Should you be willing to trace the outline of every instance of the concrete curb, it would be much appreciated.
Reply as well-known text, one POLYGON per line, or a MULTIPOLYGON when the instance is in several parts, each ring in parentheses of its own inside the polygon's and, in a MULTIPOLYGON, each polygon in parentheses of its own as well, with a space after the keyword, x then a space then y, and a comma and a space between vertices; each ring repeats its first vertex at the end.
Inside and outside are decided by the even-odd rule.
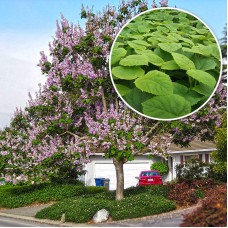
POLYGON ((141 221, 148 220, 156 222, 160 221, 160 220, 168 218, 168 219, 172 219, 173 217, 181 215, 182 216, 185 214, 191 213, 193 211, 201 205, 200 203, 199 203, 195 205, 190 207, 182 208, 167 212, 166 212, 159 214, 142 217, 129 219, 120 220, 107 222, 95 224, 90 224, 93 226, 105 225, 106 224, 110 226, 111 225, 115 226, 117 224, 121 225, 125 225, 128 222, 137 222, 141 221))
POLYGON ((181 214, 181 215, 192 212, 195 209, 201 205, 199 204, 198 204, 191 207, 183 208, 168 212, 155 215, 148 216, 144 217, 115 221, 105 222, 95 224, 79 223, 74 223, 66 222, 62 223, 62 222, 58 220, 58 221, 46 219, 38 219, 33 217, 18 215, 6 213, 4 213, 4 210, 0 211, 0 216, 28 221, 41 223, 51 225, 63 227, 90 227, 99 226, 99 225, 103 226, 106 224, 110 226, 110 225, 114 224, 120 224, 120 225, 127 222, 138 221, 148 220, 148 219, 156 221, 161 220, 164 218, 172 218, 173 216, 181 214))
POLYGON ((65 227, 87 227, 91 226, 84 223, 81 224, 77 223, 73 223, 67 222, 63 223, 59 221, 50 220, 46 219, 39 219, 32 217, 25 216, 19 215, 9 214, 2 212, 0 212, 0 216, 5 217, 18 219, 28 221, 41 223, 51 225, 65 227))

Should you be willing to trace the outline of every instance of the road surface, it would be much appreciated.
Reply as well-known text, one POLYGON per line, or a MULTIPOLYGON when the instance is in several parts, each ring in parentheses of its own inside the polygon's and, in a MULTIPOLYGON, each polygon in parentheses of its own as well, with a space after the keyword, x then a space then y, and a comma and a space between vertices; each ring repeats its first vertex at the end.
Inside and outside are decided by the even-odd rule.
POLYGON ((35 222, 31 221, 27 221, 19 219, 11 218, 0 216, 0 227, 54 227, 54 224, 53 226, 51 225, 40 223, 35 222))

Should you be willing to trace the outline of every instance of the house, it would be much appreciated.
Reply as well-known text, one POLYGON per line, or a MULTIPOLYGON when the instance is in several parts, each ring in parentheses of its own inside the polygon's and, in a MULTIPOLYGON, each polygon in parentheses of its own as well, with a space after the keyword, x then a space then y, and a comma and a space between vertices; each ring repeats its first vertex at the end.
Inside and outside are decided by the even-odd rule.
MULTIPOLYGON (((164 176, 164 181, 170 181, 176 178, 175 166, 184 162, 194 157, 196 157, 205 162, 211 162, 210 153, 216 150, 215 145, 211 142, 202 142, 197 140, 192 142, 188 148, 182 148, 175 145, 171 145, 170 150, 170 155, 168 159, 169 171, 168 175, 164 176)), ((85 185, 90 186, 95 186, 95 178, 106 178, 110 179, 110 190, 116 189, 116 177, 115 168, 112 159, 105 159, 104 154, 98 153, 91 157, 91 162, 86 165, 86 173, 84 177, 85 185)), ((135 156, 135 159, 124 164, 124 174, 125 188, 136 186, 138 179, 134 178, 139 176, 140 171, 150 169, 151 164, 157 161, 161 161, 162 158, 158 157, 150 158, 146 155, 135 156)))

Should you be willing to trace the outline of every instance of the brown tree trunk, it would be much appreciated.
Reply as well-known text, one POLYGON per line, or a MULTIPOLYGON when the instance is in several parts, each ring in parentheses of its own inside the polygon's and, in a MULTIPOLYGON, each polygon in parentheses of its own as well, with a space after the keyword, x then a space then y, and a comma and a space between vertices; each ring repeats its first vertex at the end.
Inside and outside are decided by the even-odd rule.
POLYGON ((116 171, 116 178, 117 182, 116 195, 116 200, 120 200, 124 198, 124 173, 123 166, 125 162, 122 160, 118 160, 114 158, 113 157, 113 161, 116 171))

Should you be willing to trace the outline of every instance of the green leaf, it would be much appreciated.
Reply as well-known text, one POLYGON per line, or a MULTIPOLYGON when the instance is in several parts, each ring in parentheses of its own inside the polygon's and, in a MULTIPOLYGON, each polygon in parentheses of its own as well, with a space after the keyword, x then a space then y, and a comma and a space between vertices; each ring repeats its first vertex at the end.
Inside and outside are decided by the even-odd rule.
POLYGON ((161 69, 166 70, 177 70, 181 68, 176 64, 177 63, 173 60, 165 62, 164 62, 161 67, 161 69))
POLYGON ((137 88, 135 88, 133 89, 122 98, 127 102, 128 106, 129 105, 136 110, 140 112, 142 112, 142 104, 141 106, 142 102, 143 102, 151 98, 152 96, 153 98, 153 95, 148 93, 143 92, 137 88))
MULTIPOLYGON (((138 42, 136 42, 135 43, 136 40, 135 40, 133 41, 129 41, 127 42, 130 47, 137 50, 146 50, 147 46, 143 45, 138 42)), ((141 40, 138 40, 136 41, 139 41, 141 40)), ((143 42, 145 42, 144 40, 143 42)))
POLYGON ((152 47, 156 47, 157 46, 159 42, 158 42, 157 38, 153 37, 149 37, 151 38, 148 38, 148 42, 150 42, 152 47))
POLYGON ((171 53, 183 47, 182 46, 180 43, 159 43, 158 46, 163 50, 167 52, 171 53))
POLYGON ((209 86, 210 87, 215 87, 216 83, 216 82, 215 78, 208 73, 201 70, 188 70, 187 72, 187 76, 188 75, 193 78, 202 83, 209 86))
POLYGON ((180 68, 186 70, 195 69, 195 66, 193 62, 188 58, 184 55, 177 53, 172 53, 172 55, 174 59, 174 60, 180 68))
POLYGON ((111 55, 111 64, 113 65, 119 62, 121 58, 125 56, 127 53, 127 51, 123 48, 116 48, 118 49, 113 49, 111 55))
POLYGON ((164 33, 168 33, 169 31, 169 29, 165 27, 161 26, 157 26, 157 30, 163 32, 164 33))
POLYGON ((193 61, 195 65, 196 69, 206 71, 210 70, 215 69, 215 68, 217 65, 215 61, 213 59, 209 58, 203 58, 195 57, 194 56, 193 61))
POLYGON ((188 101, 192 105, 194 105, 200 101, 202 97, 202 95, 201 95, 196 92, 191 90, 187 87, 178 83, 174 82, 173 83, 173 94, 176 94, 181 96, 188 101))
POLYGON ((193 47, 194 43, 192 41, 192 40, 182 37, 179 39, 187 43, 192 45, 193 47))
POLYGON ((164 62, 163 59, 154 53, 152 52, 154 51, 148 50, 144 50, 146 51, 142 51, 141 54, 146 55, 148 57, 148 61, 154 65, 159 66, 161 66, 163 63, 164 62))
POLYGON ((130 80, 135 79, 144 75, 144 70, 141 68, 137 66, 128 67, 126 66, 117 66, 112 69, 112 74, 116 77, 121 79, 130 80))
POLYGON ((144 55, 130 55, 126 57, 120 61, 120 65, 125 66, 135 66, 148 65, 148 57, 144 55))
POLYGON ((116 88, 121 96, 123 96, 130 92, 132 89, 132 88, 122 84, 115 84, 116 88))
POLYGON ((143 113, 147 115, 155 118, 164 119, 169 119, 181 117, 190 113, 191 111, 191 106, 189 102, 179 95, 173 94, 170 95, 162 96, 157 96, 150 99, 142 103, 143 109, 143 113))
POLYGON ((149 28, 144 25, 138 25, 138 31, 141 33, 146 33, 150 32, 150 28, 149 28))
POLYGON ((192 27, 192 30, 196 31, 198 34, 205 34, 209 32, 209 30, 207 29, 202 28, 204 29, 200 29, 192 27))
POLYGON ((218 44, 212 44, 210 45, 211 51, 211 55, 214 57, 218 60, 220 60, 220 54, 219 49, 217 45, 218 44))
POLYGON ((190 49, 191 48, 183 48, 183 51, 195 53, 200 54, 206 56, 210 56, 212 52, 212 50, 211 46, 207 46, 199 45, 198 46, 194 46, 190 49))
POLYGON ((206 96, 210 96, 212 93, 214 89, 214 88, 211 87, 201 83, 200 84, 194 87, 193 90, 196 91, 196 92, 206 96))
POLYGON ((146 75, 135 80, 135 83, 136 87, 143 91, 157 95, 164 95, 171 94, 173 93, 172 82, 169 76, 169 75, 166 74, 158 71, 156 70, 155 70, 148 72, 146 75))

